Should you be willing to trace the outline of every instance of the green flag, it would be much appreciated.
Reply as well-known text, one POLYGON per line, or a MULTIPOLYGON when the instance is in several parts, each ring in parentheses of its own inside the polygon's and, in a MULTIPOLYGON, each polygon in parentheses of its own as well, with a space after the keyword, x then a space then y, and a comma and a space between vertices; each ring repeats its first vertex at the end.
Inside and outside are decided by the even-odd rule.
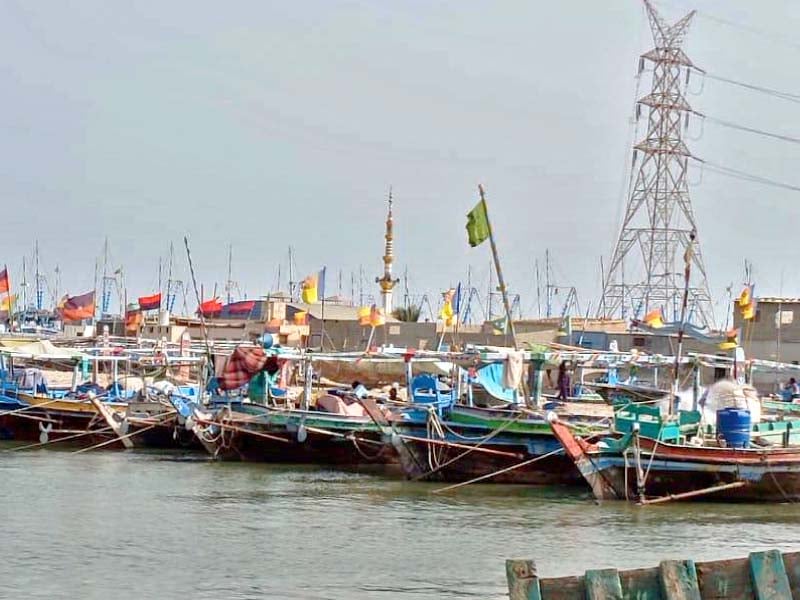
POLYGON ((487 211, 485 201, 481 200, 467 215, 468 220, 466 227, 468 234, 469 243, 471 247, 475 247, 485 241, 489 236, 489 225, 487 211))

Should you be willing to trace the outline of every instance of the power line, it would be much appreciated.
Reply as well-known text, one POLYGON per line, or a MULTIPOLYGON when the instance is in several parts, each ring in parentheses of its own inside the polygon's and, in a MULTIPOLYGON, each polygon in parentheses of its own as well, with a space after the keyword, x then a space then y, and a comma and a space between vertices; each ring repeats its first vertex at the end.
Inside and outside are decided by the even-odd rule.
POLYGON ((756 91, 768 95, 796 103, 800 103, 800 94, 796 94, 744 82, 725 77, 719 76, 707 72, 703 75, 710 79, 744 88, 752 91, 756 91))
POLYGON ((697 11, 697 16, 712 22, 741 30, 764 38, 774 42, 781 43, 796 49, 800 49, 800 45, 792 38, 785 36, 763 29, 724 18, 713 15, 704 11, 697 11))
POLYGON ((735 169, 704 160, 693 156, 692 158, 703 166, 703 168, 715 173, 741 180, 768 186, 781 188, 791 191, 800 192, 800 186, 787 183, 735 169))
POLYGON ((706 120, 719 125, 754 134, 791 143, 800 144, 800 138, 776 133, 763 130, 747 126, 705 115, 701 115, 706 120))

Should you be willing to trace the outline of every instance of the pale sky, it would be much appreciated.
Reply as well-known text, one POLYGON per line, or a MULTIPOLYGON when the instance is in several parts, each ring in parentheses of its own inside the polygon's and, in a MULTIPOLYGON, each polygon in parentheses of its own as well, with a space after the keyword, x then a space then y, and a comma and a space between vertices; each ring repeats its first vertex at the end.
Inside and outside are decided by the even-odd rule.
MULTIPOLYGON (((643 8, 639 0, 569 1, 269 1, 71 2, 0 0, 0 182, 5 218, 0 255, 18 281, 22 254, 32 255, 33 239, 39 239, 43 272, 62 271, 62 291, 78 294, 93 288, 94 260, 108 235, 114 268, 124 266, 130 297, 155 292, 158 260, 175 241, 179 271, 188 281, 182 237, 188 233, 199 279, 208 289, 226 279, 228 243, 233 243, 235 279, 252 298, 275 288, 279 262, 285 289, 287 247, 294 246, 300 276, 328 265, 328 293, 336 293, 339 268, 349 296, 351 275, 363 264, 369 291, 380 273, 386 196, 391 184, 395 198, 397 275, 409 268, 411 294, 435 294, 464 279, 471 263, 475 282, 484 290, 490 257, 488 245, 471 250, 466 243, 465 215, 477 201, 477 183, 484 182, 506 277, 528 316, 535 313, 533 263, 550 248, 559 285, 577 285, 582 308, 599 301, 599 256, 609 259, 625 199, 638 56, 652 45, 643 8)), ((800 245, 794 242, 800 197, 797 192, 740 181, 694 168, 691 192, 710 281, 722 314, 727 284, 741 285, 744 258, 753 261, 758 292, 800 296, 800 245)), ((800 4, 787 0, 725 0, 698 2, 671 0, 657 3, 670 23, 694 7, 699 9, 685 48, 695 63, 714 75, 798 94, 800 4)), ((693 128, 690 150, 717 164, 800 186, 797 145, 707 124, 693 128)), ((695 108, 715 118, 787 135, 799 135, 799 104, 708 79, 703 87, 698 77, 689 98, 695 108)))

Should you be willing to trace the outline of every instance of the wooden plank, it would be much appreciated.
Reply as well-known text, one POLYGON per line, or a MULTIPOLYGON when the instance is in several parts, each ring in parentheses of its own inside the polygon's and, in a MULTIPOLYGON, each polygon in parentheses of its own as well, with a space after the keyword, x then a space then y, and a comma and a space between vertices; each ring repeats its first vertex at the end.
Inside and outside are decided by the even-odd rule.
POLYGON ((661 561, 660 568, 660 580, 662 593, 665 600, 701 600, 701 597, 694 562, 689 560, 684 561, 670 560, 661 561))
POLYGON ((587 570, 585 574, 586 596, 586 600, 623 600, 622 587, 617 569, 601 569, 599 570, 587 570))
POLYGON ((586 591, 584 577, 571 577, 549 578, 539 579, 539 586, 541 597, 546 600, 573 600, 578 599, 583 600, 586 596, 586 591))
POLYGON ((734 559, 701 563, 695 565, 701 595, 704 600, 714 600, 718 599, 733 600, 751 600, 755 597, 749 571, 749 564, 747 559, 734 559))
POLYGON ((800 600, 800 552, 783 553, 783 560, 786 570, 792 594, 793 600, 800 600))
POLYGON ((626 600, 664 600, 661 589, 660 576, 660 569, 656 567, 651 568, 620 571, 619 575, 623 591, 623 595, 626 600))
POLYGON ((534 562, 529 560, 506 560, 506 570, 510 600, 541 600, 541 596, 539 588, 539 582, 536 567, 534 562))
POLYGON ((750 571, 755 591, 756 600, 792 600, 788 578, 781 554, 777 549, 768 551, 751 553, 749 559, 750 571))

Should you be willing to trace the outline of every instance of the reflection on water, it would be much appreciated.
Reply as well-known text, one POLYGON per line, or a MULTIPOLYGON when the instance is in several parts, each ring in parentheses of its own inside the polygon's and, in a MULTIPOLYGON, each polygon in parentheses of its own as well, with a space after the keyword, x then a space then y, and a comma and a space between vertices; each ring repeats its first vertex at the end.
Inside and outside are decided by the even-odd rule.
POLYGON ((621 568, 653 566, 665 558, 712 559, 744 555, 758 549, 800 550, 800 513, 795 505, 668 504, 642 508, 615 502, 597 506, 583 489, 475 485, 444 494, 432 494, 441 484, 409 483, 393 477, 306 467, 217 463, 186 454, 102 452, 79 455, 43 450, 0 454, 0 508, 4 557, 0 564, 0 596, 35 598, 260 598, 505 598, 504 558, 534 558, 544 576, 573 574, 590 567, 613 566, 621 568))

